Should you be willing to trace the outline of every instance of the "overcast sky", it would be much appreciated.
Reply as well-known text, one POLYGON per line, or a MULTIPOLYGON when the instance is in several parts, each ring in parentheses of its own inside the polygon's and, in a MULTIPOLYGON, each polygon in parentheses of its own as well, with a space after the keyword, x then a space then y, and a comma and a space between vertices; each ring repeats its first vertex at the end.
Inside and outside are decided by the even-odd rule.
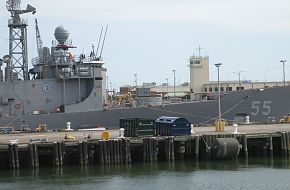
MULTIPOLYGON (((281 59, 286 59, 286 80, 290 79, 290 0, 284 0, 144 0, 22 0, 22 9, 28 3, 37 8, 36 15, 27 14, 22 17, 29 20, 29 59, 36 56, 36 50, 34 18, 38 18, 41 36, 45 46, 51 46, 51 42, 54 38, 54 29, 59 25, 64 25, 71 33, 70 38, 78 49, 74 50, 75 54, 83 53, 90 54, 90 42, 97 42, 102 25, 109 25, 107 38, 104 49, 103 57, 106 62, 105 66, 108 70, 109 81, 113 87, 128 84, 133 84, 135 72, 139 83, 150 82, 164 83, 168 77, 169 83, 173 84, 173 74, 172 69, 176 69, 177 84, 189 81, 189 75, 188 60, 191 55, 196 54, 199 45, 203 48, 201 54, 210 56, 210 80, 216 80, 217 73, 214 63, 222 62, 221 75, 222 80, 238 80, 238 75, 232 72, 242 71, 242 80, 279 81, 283 80, 281 59)), ((8 53, 8 32, 7 21, 9 14, 5 6, 6 1, 2 0, 0 6, 0 56, 8 53)))

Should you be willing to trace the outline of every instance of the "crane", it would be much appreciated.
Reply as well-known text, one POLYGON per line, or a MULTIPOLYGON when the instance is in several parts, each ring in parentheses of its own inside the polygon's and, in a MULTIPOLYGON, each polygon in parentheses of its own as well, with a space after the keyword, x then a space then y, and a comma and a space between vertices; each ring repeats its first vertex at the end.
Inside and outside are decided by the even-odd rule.
POLYGON ((35 19, 36 35, 37 50, 38 54, 38 63, 42 63, 43 61, 42 51, 43 47, 43 43, 41 39, 40 33, 38 25, 38 23, 37 19, 35 19))

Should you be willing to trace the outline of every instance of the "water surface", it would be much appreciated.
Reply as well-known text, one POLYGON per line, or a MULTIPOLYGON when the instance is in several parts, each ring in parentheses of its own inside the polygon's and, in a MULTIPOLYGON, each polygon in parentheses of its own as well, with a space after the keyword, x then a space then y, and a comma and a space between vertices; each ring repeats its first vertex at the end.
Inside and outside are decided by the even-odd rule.
POLYGON ((94 189, 103 190, 124 189, 129 190, 133 189, 144 190, 174 190, 201 189, 223 190, 228 189, 232 190, 257 189, 271 190, 276 189, 290 189, 290 161, 284 158, 266 159, 257 158, 257 159, 234 161, 216 161, 212 162, 178 161, 171 163, 164 162, 151 164, 146 163, 134 163, 128 166, 108 166, 104 167, 100 166, 86 167, 64 167, 63 169, 49 168, 41 168, 37 170, 27 169, 22 169, 14 171, 0 170, 0 189, 28 189, 32 190, 47 189, 79 189, 90 190, 94 189))

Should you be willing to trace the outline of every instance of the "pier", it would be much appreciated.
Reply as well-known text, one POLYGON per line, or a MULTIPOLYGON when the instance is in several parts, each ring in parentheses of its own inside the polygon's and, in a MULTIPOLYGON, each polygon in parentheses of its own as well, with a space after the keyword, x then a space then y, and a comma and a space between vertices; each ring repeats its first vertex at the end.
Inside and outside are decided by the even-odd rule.
POLYGON ((79 165, 83 166, 94 165, 106 165, 129 164, 133 162, 153 162, 164 161, 173 162, 176 160, 192 160, 196 161, 201 160, 247 158, 253 156, 268 157, 279 156, 290 157, 290 124, 267 124, 263 125, 243 125, 238 127, 238 132, 234 133, 234 126, 226 126, 224 132, 215 132, 215 126, 205 127, 194 127, 192 135, 186 136, 151 136, 129 137, 119 138, 119 130, 108 130, 109 136, 104 138, 103 131, 52 132, 38 133, 26 133, 4 134, 0 134, 0 168, 3 169, 7 168, 14 169, 26 167, 36 168, 40 168, 44 166, 59 167, 63 167, 67 165, 79 165), (219 140, 224 144, 229 142, 229 145, 233 145, 237 142, 238 146, 232 146, 227 146, 227 150, 221 148, 217 154, 215 149, 218 145, 219 140), (239 147, 239 151, 234 148, 239 147))

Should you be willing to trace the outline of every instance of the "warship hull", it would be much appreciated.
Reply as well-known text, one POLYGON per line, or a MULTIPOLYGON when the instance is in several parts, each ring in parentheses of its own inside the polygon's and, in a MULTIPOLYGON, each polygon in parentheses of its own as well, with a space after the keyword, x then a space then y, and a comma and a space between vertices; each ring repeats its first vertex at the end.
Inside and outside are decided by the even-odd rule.
MULTIPOLYGON (((70 122, 73 129, 86 128, 104 127, 110 129, 114 129, 119 128, 119 119, 124 118, 139 118, 156 119, 161 116, 171 116, 187 118, 193 125, 202 125, 213 124, 218 117, 218 101, 213 100, 211 101, 205 101, 181 103, 150 107, 130 108, 111 109, 104 111, 77 112, 73 113, 57 113, 30 115, 25 115, 13 117, 1 117, 0 122, 0 126, 7 126, 8 125, 18 129, 25 125, 30 128, 34 128, 40 124, 46 124, 49 129, 58 129, 66 127, 66 122, 70 122)), ((288 101, 290 96, 290 86, 285 87, 280 87, 261 89, 257 89, 232 92, 226 95, 221 98, 221 106, 222 118, 234 122, 245 122, 245 116, 249 116, 251 122, 260 123, 273 122, 277 122, 284 116, 290 114, 290 102, 288 101)))

